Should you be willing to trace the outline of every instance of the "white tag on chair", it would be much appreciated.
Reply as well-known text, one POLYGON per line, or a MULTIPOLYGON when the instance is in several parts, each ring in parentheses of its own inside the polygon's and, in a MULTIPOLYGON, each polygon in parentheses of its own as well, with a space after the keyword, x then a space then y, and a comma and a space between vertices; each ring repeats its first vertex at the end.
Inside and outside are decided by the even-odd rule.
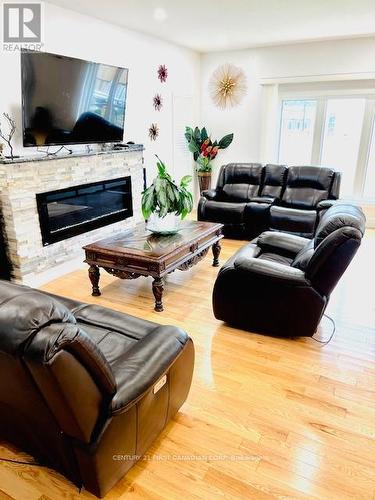
POLYGON ((167 375, 165 375, 154 385, 153 389, 153 393, 156 394, 166 383, 167 379, 167 375))

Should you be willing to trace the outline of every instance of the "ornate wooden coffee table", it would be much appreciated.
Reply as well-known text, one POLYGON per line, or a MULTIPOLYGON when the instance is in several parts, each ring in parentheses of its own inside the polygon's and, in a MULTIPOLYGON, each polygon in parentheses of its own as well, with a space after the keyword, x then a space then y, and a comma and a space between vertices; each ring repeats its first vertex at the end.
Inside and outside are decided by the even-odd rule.
POLYGON ((181 230, 176 234, 166 236, 156 235, 149 232, 143 224, 136 228, 99 241, 84 247, 86 257, 85 261, 89 266, 89 276, 92 286, 92 295, 97 296, 101 295, 99 284, 100 275, 99 268, 103 268, 109 273, 121 279, 135 279, 141 276, 151 276, 155 279, 152 284, 152 288, 155 299, 155 311, 163 312, 163 304, 162 299, 164 288, 164 277, 177 269, 182 270, 187 270, 205 257, 211 246, 213 254, 213 266, 219 267, 220 241, 223 237, 222 232, 223 224, 194 221, 183 221, 181 230))

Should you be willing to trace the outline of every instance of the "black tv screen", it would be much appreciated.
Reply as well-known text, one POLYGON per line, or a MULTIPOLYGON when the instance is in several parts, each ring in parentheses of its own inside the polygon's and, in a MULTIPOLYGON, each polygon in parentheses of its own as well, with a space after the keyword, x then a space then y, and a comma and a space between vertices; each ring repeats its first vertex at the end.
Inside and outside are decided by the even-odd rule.
POLYGON ((42 52, 22 52, 21 57, 23 115, 23 143, 25 147, 112 142, 121 142, 123 138, 128 76, 128 69, 42 52))

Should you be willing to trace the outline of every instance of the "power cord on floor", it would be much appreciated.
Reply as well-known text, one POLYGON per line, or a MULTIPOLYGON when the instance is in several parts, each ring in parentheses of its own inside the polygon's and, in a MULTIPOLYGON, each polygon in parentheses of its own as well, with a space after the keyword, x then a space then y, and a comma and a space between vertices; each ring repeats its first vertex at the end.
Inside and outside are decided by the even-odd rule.
POLYGON ((322 345, 322 347, 328 344, 332 339, 336 331, 336 325, 334 319, 326 314, 323 315, 323 316, 330 320, 333 327, 332 333, 328 339, 329 340, 320 340, 316 338, 314 336, 310 337, 316 342, 322 345))
POLYGON ((0 462, 7 462, 15 464, 26 465, 35 466, 46 467, 45 465, 39 462, 33 461, 31 462, 27 461, 23 461, 14 459, 0 458, 0 462))

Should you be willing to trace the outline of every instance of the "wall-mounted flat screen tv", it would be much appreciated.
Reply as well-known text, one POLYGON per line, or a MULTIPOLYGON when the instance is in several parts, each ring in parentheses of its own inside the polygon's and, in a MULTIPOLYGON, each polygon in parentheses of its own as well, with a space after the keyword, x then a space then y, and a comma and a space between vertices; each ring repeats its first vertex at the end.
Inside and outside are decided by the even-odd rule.
POLYGON ((48 53, 24 51, 21 56, 23 126, 23 143, 25 147, 113 142, 121 142, 123 138, 128 78, 128 69, 48 53))

